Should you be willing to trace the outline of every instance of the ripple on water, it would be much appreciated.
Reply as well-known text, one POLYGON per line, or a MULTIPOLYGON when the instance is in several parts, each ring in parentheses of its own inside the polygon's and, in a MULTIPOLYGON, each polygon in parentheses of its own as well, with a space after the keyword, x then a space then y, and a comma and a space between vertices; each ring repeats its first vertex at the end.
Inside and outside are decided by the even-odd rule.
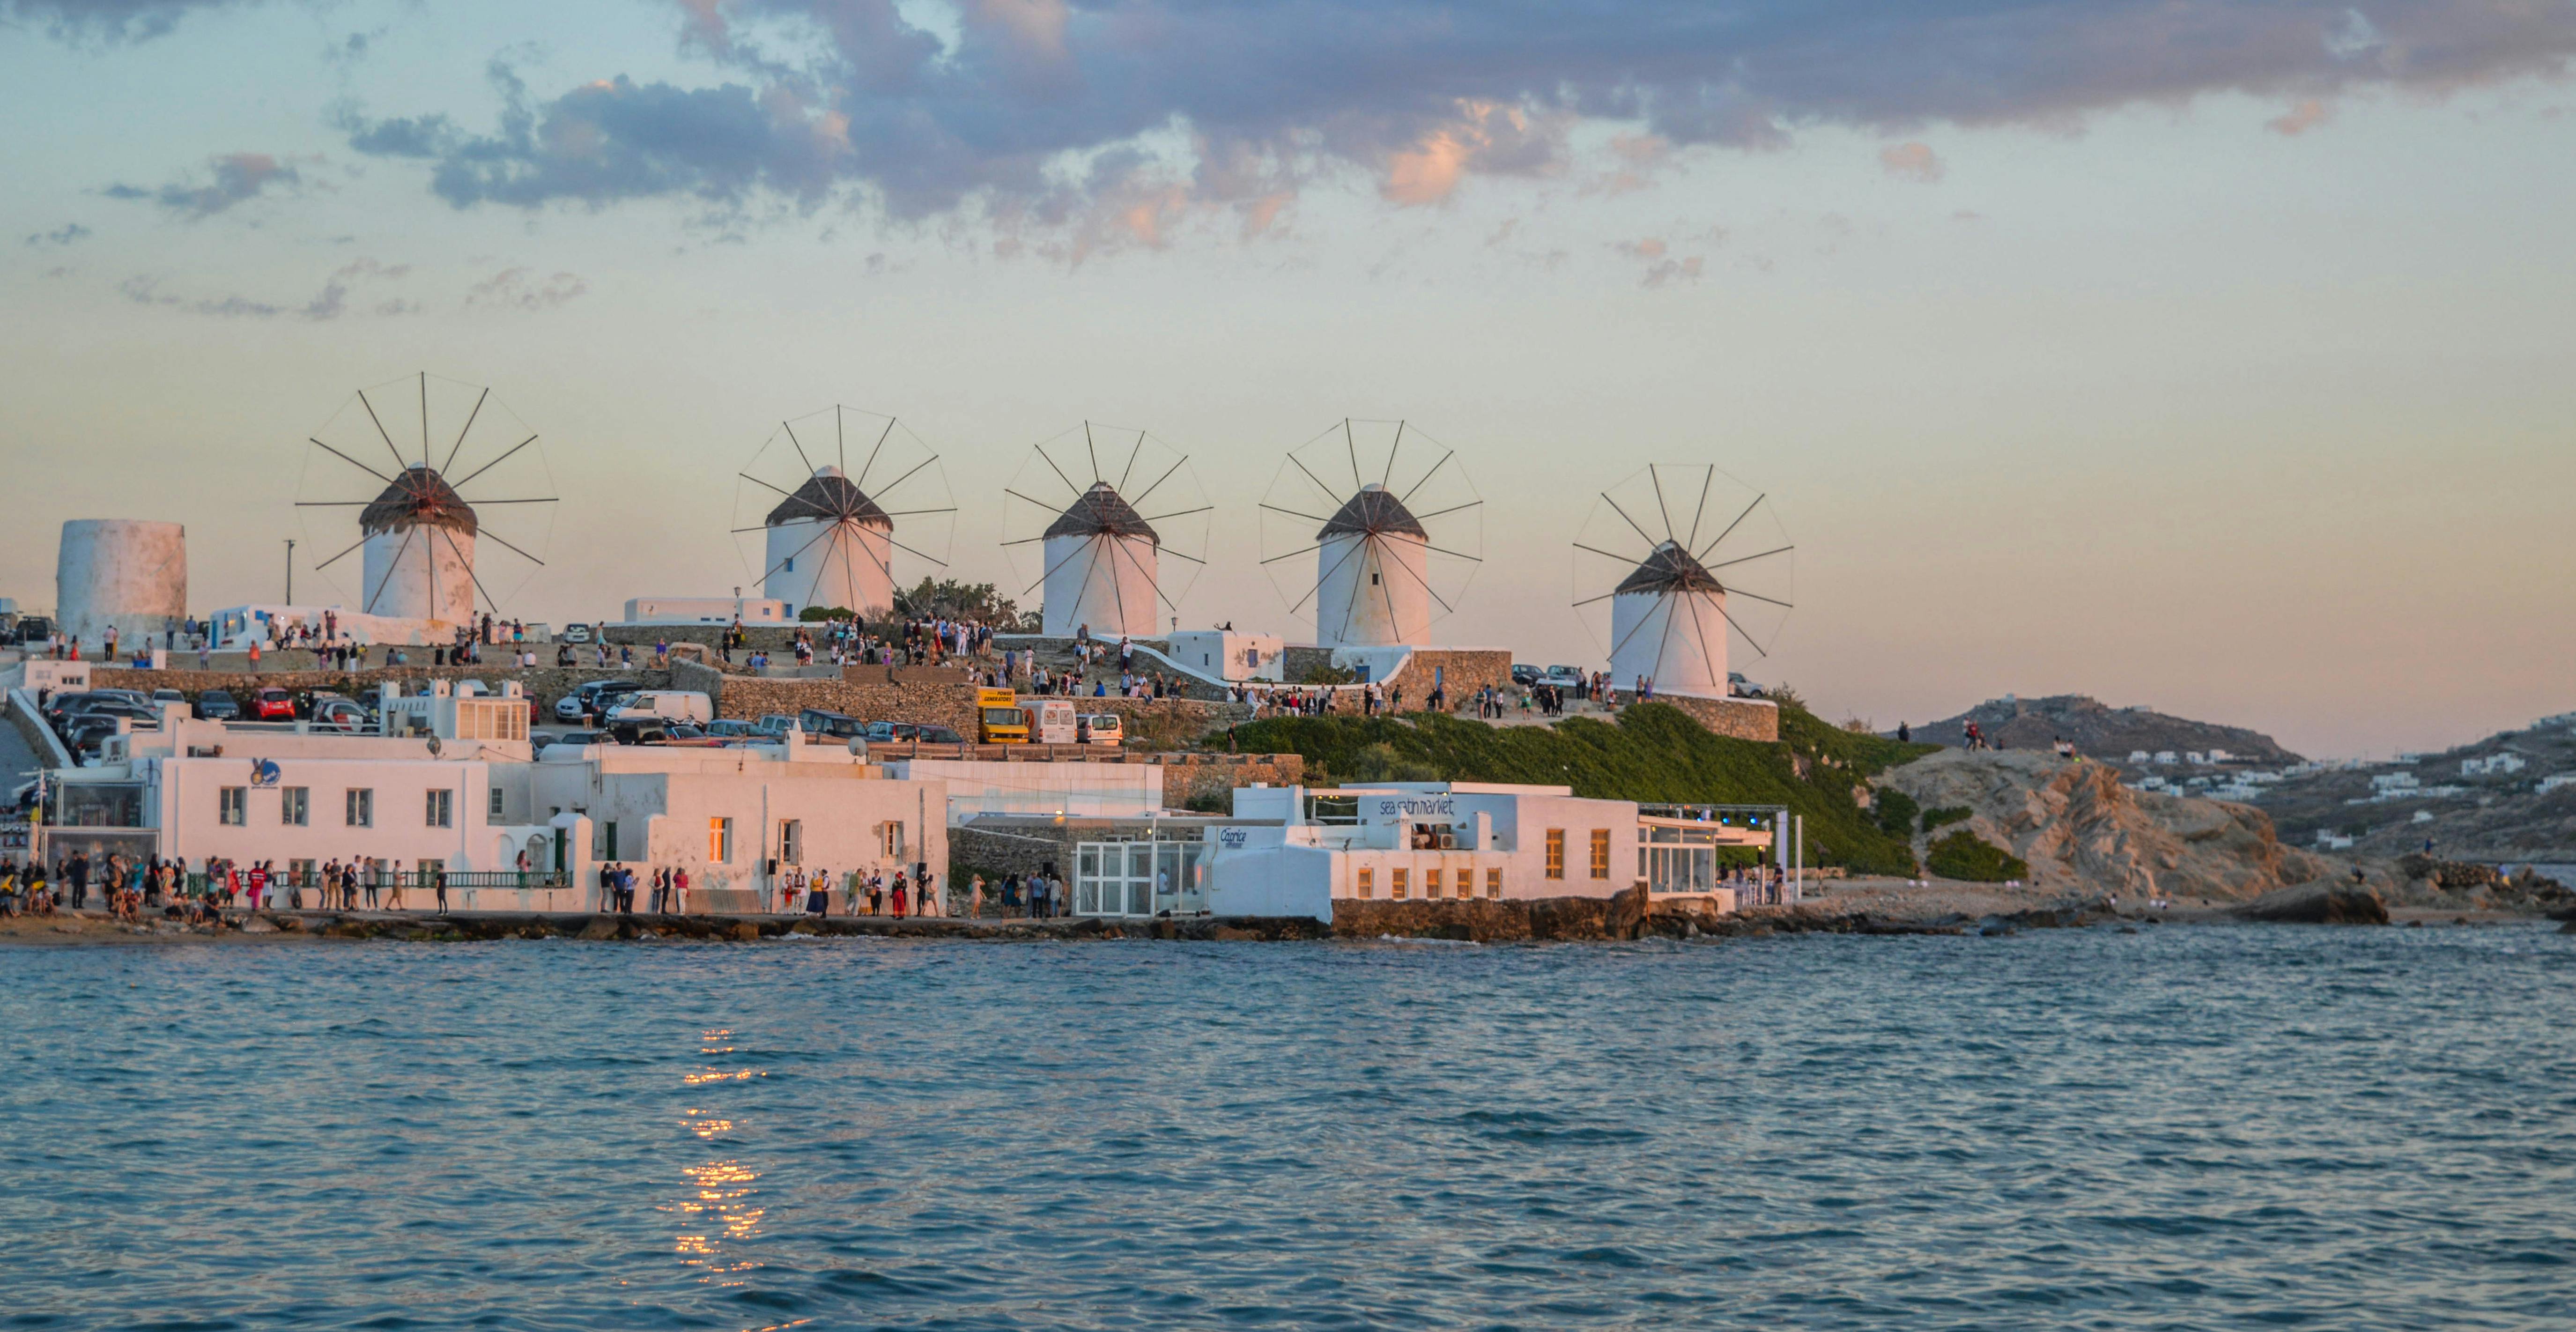
POLYGON ((2003 940, 1786 938, 1683 947, 1101 946, 627 947, 589 944, 0 950, 6 1326, 219 1328, 1348 1327, 2563 1327, 2576 1323, 2576 940, 2541 931, 2179 930, 2033 932, 2003 940))

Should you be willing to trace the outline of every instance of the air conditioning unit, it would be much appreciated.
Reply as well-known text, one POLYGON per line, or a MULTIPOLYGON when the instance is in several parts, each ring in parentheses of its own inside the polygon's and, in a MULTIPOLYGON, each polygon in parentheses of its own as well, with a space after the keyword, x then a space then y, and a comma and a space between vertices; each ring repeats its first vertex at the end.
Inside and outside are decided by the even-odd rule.
POLYGON ((1438 848, 1444 850, 1456 850, 1456 842, 1455 833, 1445 831, 1438 834, 1438 848))

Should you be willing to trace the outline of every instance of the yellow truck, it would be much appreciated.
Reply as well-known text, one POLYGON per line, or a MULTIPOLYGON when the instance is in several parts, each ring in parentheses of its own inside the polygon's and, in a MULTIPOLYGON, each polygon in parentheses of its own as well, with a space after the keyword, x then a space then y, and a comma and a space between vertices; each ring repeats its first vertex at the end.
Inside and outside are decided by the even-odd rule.
POLYGON ((1027 713, 1019 706, 1014 690, 1005 688, 979 688, 977 692, 980 741, 987 744, 1027 744, 1031 738, 1027 713))

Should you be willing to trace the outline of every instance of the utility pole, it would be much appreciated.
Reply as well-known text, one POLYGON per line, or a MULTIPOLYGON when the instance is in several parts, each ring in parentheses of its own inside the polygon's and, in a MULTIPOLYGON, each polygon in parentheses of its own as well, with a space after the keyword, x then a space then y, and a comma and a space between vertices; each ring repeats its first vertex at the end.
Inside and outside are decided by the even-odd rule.
POLYGON ((292 555, 296 542, 293 538, 285 539, 286 553, 285 586, 284 605, 293 605, 292 590, 292 555))

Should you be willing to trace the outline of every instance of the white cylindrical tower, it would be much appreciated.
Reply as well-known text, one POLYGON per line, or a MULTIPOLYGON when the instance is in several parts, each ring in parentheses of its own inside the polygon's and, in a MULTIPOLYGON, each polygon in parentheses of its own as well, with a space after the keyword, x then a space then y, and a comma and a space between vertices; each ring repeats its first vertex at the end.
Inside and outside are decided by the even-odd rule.
POLYGON ((894 590, 891 569, 893 521, 889 515, 835 466, 825 465, 768 513, 766 520, 763 596, 785 602, 790 618, 809 607, 841 608, 870 619, 885 616, 891 611, 894 590))
POLYGON ((112 625, 122 645, 157 636, 186 616, 187 573, 184 528, 176 523, 137 520, 93 519, 67 521, 62 525, 58 555, 56 616, 61 634, 81 640, 85 653, 95 652, 112 625))
POLYGON ((1431 596, 1427 573, 1428 535, 1400 499, 1377 483, 1367 484, 1351 497, 1318 533, 1317 644, 1323 647, 1425 645, 1431 618, 1431 596))
POLYGON ((1045 563, 1041 628, 1047 636, 1070 637, 1086 625, 1094 638, 1158 634, 1158 534, 1107 482, 1096 482, 1047 528, 1041 549, 1045 563))
POLYGON ((1616 587, 1612 600, 1612 647, 1610 671, 1615 689, 1633 690, 1641 678, 1651 683, 1654 693, 1716 698, 1728 697, 1726 592, 1717 579, 1677 542, 1665 541, 1616 587))
POLYGON ((418 464, 407 469, 361 512, 360 525, 365 538, 360 611, 371 615, 463 625, 473 622, 476 593, 472 571, 478 522, 474 511, 435 469, 418 464))

